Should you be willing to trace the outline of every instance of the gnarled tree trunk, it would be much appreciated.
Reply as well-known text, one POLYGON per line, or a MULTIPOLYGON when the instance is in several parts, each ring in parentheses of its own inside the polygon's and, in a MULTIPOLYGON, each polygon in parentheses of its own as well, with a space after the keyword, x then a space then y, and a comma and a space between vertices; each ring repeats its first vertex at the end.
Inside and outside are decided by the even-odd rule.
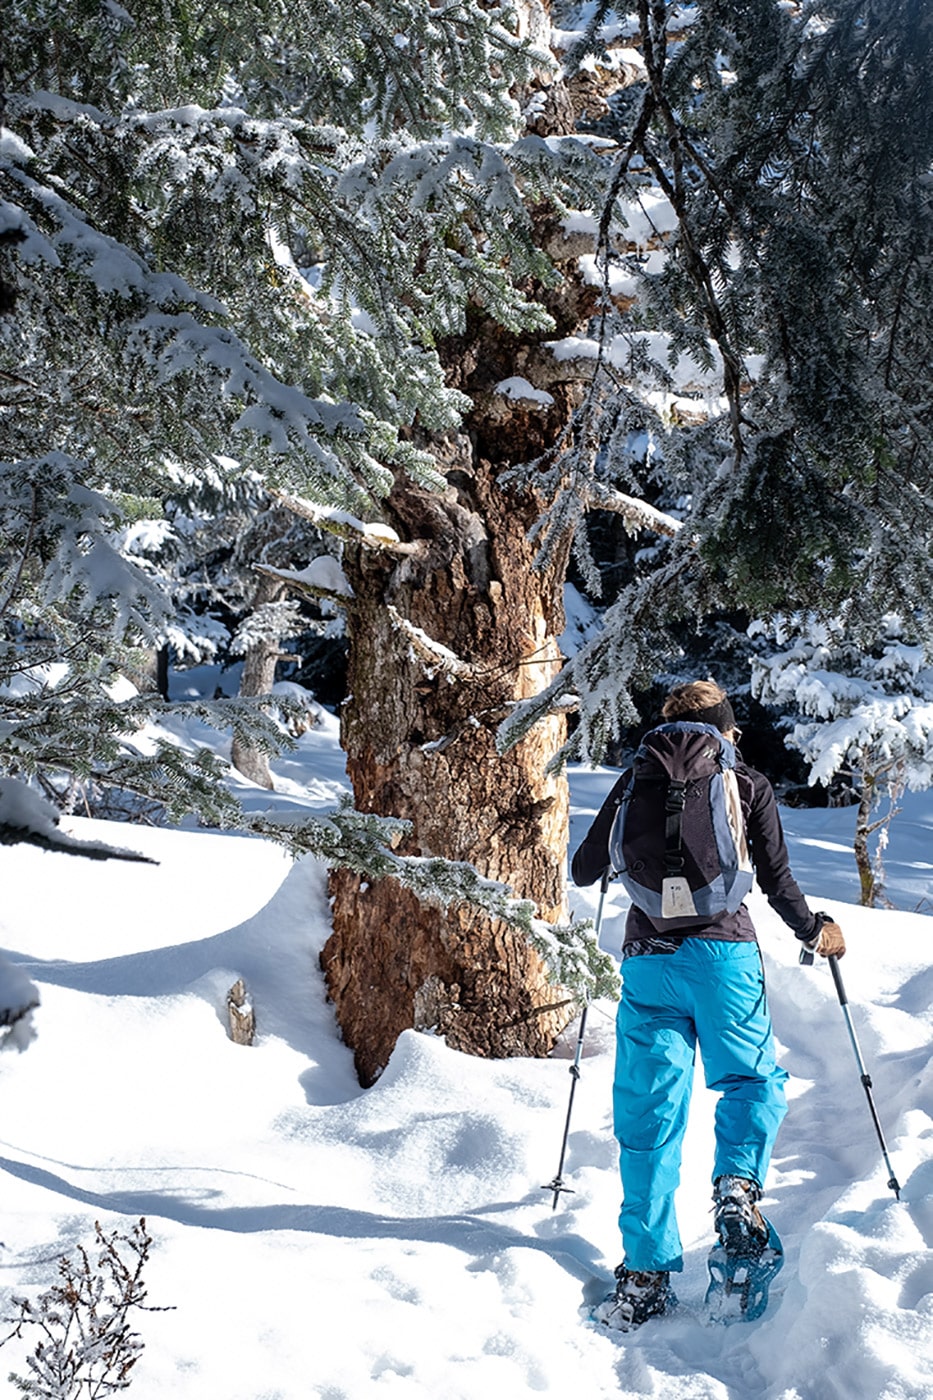
MULTIPOLYGON (((544 771, 565 737, 564 717, 554 716, 502 757, 495 750, 496 729, 514 703, 539 692, 559 670, 565 556, 539 571, 528 533, 545 505, 530 488, 504 486, 499 477, 508 467, 533 460, 556 443, 580 397, 579 371, 555 360, 542 341, 577 331, 594 309, 594 293, 581 285, 573 249, 558 220, 540 209, 539 244, 566 261, 562 284, 538 295, 555 319, 555 330, 519 337, 473 317, 470 334, 442 349, 450 382, 469 396, 474 407, 457 439, 432 445, 449 482, 445 495, 433 495, 399 480, 385 516, 414 551, 404 556, 349 549, 344 566, 355 595, 348 612, 350 697, 342 713, 342 737, 358 809, 408 818, 414 827, 405 852, 465 860, 534 902, 545 920, 563 916, 569 797, 564 779, 544 771), (496 386, 521 378, 546 394, 516 399, 496 386), (434 660, 426 638, 449 649, 464 666, 434 660), (423 633, 401 629, 399 617, 423 633)), ((392 880, 369 883, 341 870, 332 875, 333 931, 321 958, 330 997, 363 1084, 372 1083, 384 1067, 403 1028, 435 1028, 452 1047, 486 1057, 548 1053, 573 1010, 566 994, 548 983, 543 964, 522 933, 464 907, 444 911, 423 904, 392 880)), ((558 82, 536 104, 535 130, 544 135, 573 129, 574 104, 558 82)))
MULTIPOLYGON (((414 827, 406 852, 464 860, 536 903, 543 918, 558 919, 563 913, 568 800, 565 780, 544 771, 565 737, 565 720, 555 715, 502 757, 495 750, 496 729, 514 703, 541 691, 562 662, 556 640, 563 628, 563 556, 543 571, 535 568, 535 546, 527 536, 543 505, 532 490, 504 487, 498 478, 507 466, 532 458, 554 441, 571 413, 576 389, 551 383, 551 405, 512 404, 494 393, 495 384, 531 365, 516 366, 517 344, 489 326, 481 340, 448 348, 452 375, 477 404, 461 436, 436 448, 450 487, 440 496, 400 481, 388 502, 387 519, 415 551, 403 557, 362 549, 349 551, 344 565, 355 595, 349 610, 349 699, 342 712, 342 735, 356 804, 361 810, 408 818, 414 827), (448 648, 463 665, 434 659, 427 638, 448 648)), ((403 1028, 434 1027, 453 1047, 484 1056, 547 1053, 572 1011, 565 994, 548 983, 542 963, 522 933, 465 908, 442 911, 422 904, 391 879, 367 884, 343 870, 332 876, 334 931, 321 956, 329 992, 364 1085, 379 1076, 403 1028)))
MULTIPOLYGON (((343 737, 356 804, 361 810, 403 816, 415 826, 406 852, 465 860, 537 902, 545 918, 561 913, 568 805, 564 779, 545 776, 546 763, 563 740, 563 720, 543 725, 503 758, 495 751, 495 732, 510 702, 534 693, 552 677, 560 661, 554 637, 562 622, 559 579, 534 574, 525 533, 536 512, 535 502, 498 494, 491 462, 471 463, 464 443, 457 482, 443 499, 400 488, 392 498, 393 511, 409 537, 424 541, 423 553, 400 562, 365 554, 347 563, 355 598, 352 610, 349 699, 343 713, 343 737), (386 608, 387 604, 471 666, 470 674, 457 677, 427 666, 386 608)), ((344 870, 333 877, 334 931, 321 958, 345 1039, 355 1049, 360 1080, 370 1083, 384 1066, 402 1028, 435 1026, 454 1047, 485 1055, 542 1053, 550 1048, 568 1013, 541 1009, 565 999, 548 985, 539 960, 522 933, 463 908, 446 912, 427 906, 390 880, 365 885, 344 870)))

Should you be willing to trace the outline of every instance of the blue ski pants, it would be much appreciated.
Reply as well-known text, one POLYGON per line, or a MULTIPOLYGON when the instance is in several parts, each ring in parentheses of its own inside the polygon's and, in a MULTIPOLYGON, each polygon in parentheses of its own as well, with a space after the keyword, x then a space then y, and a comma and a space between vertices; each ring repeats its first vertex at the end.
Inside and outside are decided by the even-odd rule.
POLYGON ((616 1064, 613 1097, 615 1135, 619 1141, 623 1199, 619 1220, 626 1266, 635 1270, 682 1270, 683 1259, 674 1206, 692 1086, 696 1049, 699 1044, 707 1087, 720 1094, 715 1113, 715 1160, 712 1179, 731 1173, 763 1184, 776 1135, 786 1110, 784 1089, 787 1073, 777 1065, 758 944, 687 937, 675 953, 636 955, 625 960, 617 1024, 616 1064))

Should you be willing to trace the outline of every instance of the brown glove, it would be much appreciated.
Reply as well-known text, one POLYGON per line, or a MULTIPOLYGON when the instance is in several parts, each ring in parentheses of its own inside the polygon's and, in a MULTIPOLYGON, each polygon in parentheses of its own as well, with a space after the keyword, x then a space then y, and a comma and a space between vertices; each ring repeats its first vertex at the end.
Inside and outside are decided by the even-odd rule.
POLYGON ((845 954, 845 940, 840 926, 835 921, 825 921, 822 926, 817 936, 807 942, 805 946, 811 951, 824 957, 835 956, 840 959, 845 954))

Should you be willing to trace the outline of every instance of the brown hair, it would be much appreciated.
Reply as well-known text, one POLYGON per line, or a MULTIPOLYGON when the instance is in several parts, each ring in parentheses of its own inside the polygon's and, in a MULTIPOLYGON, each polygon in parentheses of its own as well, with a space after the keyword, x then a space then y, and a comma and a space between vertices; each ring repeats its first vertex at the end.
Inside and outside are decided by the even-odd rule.
POLYGON ((666 721, 684 717, 695 711, 712 709, 722 704, 727 698, 726 692, 714 681, 694 681, 674 687, 664 702, 661 714, 666 721))

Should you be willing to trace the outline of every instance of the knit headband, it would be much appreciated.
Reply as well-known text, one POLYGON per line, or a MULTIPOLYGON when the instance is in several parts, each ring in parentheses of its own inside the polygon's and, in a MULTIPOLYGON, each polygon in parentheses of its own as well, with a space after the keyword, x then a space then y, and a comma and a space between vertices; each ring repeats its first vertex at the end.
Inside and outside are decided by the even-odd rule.
POLYGON ((716 727, 724 734, 735 727, 736 723, 734 714, 729 698, 724 698, 719 704, 702 709, 690 711, 677 716, 678 720, 710 724, 716 727))

